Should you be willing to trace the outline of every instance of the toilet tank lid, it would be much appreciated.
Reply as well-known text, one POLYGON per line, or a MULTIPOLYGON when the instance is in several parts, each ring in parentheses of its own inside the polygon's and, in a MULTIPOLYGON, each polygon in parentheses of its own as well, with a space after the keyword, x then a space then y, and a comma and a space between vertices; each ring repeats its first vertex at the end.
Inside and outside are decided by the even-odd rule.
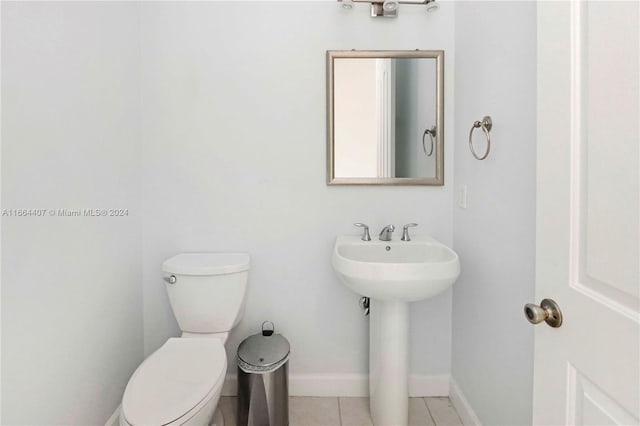
POLYGON ((162 267, 163 272, 172 274, 191 275, 218 275, 227 274, 245 271, 249 270, 250 258, 248 253, 181 253, 163 262, 162 267))

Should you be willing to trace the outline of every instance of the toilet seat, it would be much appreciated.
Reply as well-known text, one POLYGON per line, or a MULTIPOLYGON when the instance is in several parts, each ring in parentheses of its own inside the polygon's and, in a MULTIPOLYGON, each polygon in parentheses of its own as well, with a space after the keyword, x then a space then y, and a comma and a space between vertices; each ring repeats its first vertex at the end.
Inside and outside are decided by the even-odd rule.
POLYGON ((215 338, 170 338, 166 343, 144 361, 136 370, 128 383, 123 397, 122 412, 125 421, 131 425, 158 425, 181 424, 196 414, 199 410, 223 384, 227 366, 226 353, 222 342, 215 338))

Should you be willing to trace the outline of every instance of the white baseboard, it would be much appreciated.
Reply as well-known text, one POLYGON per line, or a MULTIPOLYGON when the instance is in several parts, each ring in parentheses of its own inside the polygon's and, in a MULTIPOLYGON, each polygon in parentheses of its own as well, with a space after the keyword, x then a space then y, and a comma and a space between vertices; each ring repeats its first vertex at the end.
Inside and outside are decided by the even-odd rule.
MULTIPOLYGON (((289 396, 316 396, 365 397, 369 394, 367 374, 337 374, 317 375, 295 374, 289 376, 289 396)), ((409 375, 409 393, 411 397, 445 396, 449 394, 450 377, 448 374, 431 376, 409 375)), ((233 374, 227 374, 221 395, 234 397, 237 393, 237 376, 233 374)))
POLYGON ((359 396, 368 395, 368 383, 366 375, 354 374, 349 374, 339 375, 335 374, 323 375, 315 375, 302 374, 298 375, 290 375, 289 380, 289 394, 292 396, 317 396, 321 397, 328 396, 359 396))
POLYGON ((466 398, 453 378, 451 378, 449 396, 451 402, 455 408, 462 421, 464 426, 481 426, 481 422, 466 398))
MULTIPOLYGON (((289 396, 346 397, 368 397, 368 374, 333 374, 319 375, 295 374, 289 377, 289 396)), ((474 423, 466 421, 453 396, 455 383, 448 374, 430 376, 420 375, 409 375, 409 397, 418 397, 446 396, 451 394, 451 400, 458 411, 465 425, 481 426, 479 422, 474 423)), ((222 391, 222 396, 237 396, 237 376, 229 373, 225 378, 222 391)), ((120 405, 115 411, 104 426, 119 426, 120 405)), ((475 414, 469 407, 471 413, 476 420, 475 414)), ((461 396, 464 403, 468 405, 465 398, 461 396)), ((457 394, 461 395, 459 389, 457 394)))
POLYGON ((120 405, 119 404, 115 411, 107 421, 104 426, 119 426, 120 405))
POLYGON ((443 374, 441 375, 435 375, 431 376, 421 375, 409 375, 409 397, 434 397, 449 396, 450 374, 443 374))

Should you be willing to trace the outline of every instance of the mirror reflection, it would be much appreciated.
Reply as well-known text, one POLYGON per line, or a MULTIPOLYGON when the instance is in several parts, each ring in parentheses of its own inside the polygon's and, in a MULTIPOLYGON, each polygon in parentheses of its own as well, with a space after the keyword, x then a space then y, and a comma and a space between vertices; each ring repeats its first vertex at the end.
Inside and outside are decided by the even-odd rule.
POLYGON ((351 51, 347 52, 329 51, 328 55, 329 75, 329 184, 421 184, 442 185, 442 76, 442 51, 376 52, 351 51))

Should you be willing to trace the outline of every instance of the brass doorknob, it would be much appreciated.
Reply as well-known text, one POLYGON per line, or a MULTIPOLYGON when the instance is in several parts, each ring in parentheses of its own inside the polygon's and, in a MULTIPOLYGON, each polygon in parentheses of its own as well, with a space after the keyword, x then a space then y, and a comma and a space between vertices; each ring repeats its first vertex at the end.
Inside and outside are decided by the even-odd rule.
POLYGON ((535 324, 545 321, 550 326, 556 328, 562 326, 562 314, 560 309, 556 302, 551 299, 543 299, 540 304, 540 306, 533 304, 526 304, 524 307, 524 313, 530 323, 535 324))

